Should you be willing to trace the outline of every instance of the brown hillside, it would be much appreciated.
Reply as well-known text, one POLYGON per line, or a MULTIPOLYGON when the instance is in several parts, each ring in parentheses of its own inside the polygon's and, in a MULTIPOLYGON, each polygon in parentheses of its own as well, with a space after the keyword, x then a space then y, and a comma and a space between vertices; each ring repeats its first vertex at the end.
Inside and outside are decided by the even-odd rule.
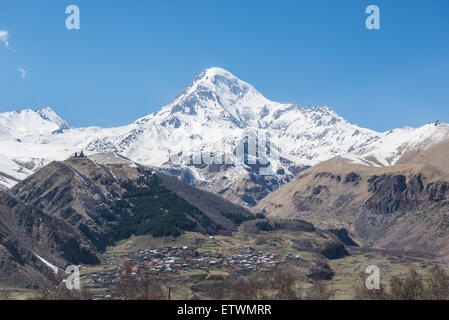
POLYGON ((313 167, 303 172, 291 182, 266 197, 254 208, 254 212, 278 218, 301 218, 323 228, 343 227, 349 230, 366 244, 382 247, 412 250, 429 250, 444 255, 449 254, 449 217, 449 171, 447 165, 449 161, 449 141, 445 141, 425 151, 417 153, 396 166, 386 167, 370 167, 352 163, 348 160, 338 157, 313 167))

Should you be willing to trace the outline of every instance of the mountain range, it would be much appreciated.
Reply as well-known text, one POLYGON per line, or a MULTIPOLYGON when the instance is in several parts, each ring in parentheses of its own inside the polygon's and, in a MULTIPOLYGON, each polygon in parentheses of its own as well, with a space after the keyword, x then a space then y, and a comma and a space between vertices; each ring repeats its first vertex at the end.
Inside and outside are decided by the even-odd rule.
POLYGON ((0 114, 0 186, 9 189, 43 166, 54 160, 61 161, 82 150, 87 154, 110 152, 122 155, 137 163, 178 178, 194 186, 217 193, 230 200, 248 207, 254 206, 267 195, 292 179, 301 171, 337 156, 342 156, 354 162, 373 167, 393 165, 417 150, 425 150, 449 136, 449 125, 439 122, 432 123, 419 128, 408 127, 381 133, 353 125, 327 107, 303 107, 293 104, 282 104, 268 100, 252 86, 222 68, 210 68, 200 73, 186 89, 176 97, 174 101, 151 114, 123 127, 107 128, 94 127, 75 128, 61 118, 50 108, 14 111, 0 114), (266 145, 264 153, 260 145, 266 145), (255 141, 255 148, 250 141, 255 141))

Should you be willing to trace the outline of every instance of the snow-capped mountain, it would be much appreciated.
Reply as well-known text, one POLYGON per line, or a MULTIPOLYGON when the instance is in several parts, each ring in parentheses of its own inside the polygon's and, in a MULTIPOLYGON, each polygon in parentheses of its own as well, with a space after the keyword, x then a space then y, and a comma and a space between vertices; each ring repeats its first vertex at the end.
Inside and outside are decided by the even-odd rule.
POLYGON ((3 113, 0 113, 0 135, 4 138, 10 137, 14 139, 29 138, 39 141, 39 137, 45 136, 55 132, 70 128, 69 124, 63 120, 50 108, 35 109, 35 111, 28 109, 3 113))
POLYGON ((272 177, 262 179, 251 187, 253 195, 259 188, 261 193, 246 200, 246 204, 254 204, 256 200, 290 179, 299 171, 306 167, 361 147, 379 138, 378 133, 351 124, 327 107, 304 108, 296 105, 273 102, 269 100, 249 84, 239 79, 227 71, 219 68, 211 68, 198 75, 192 83, 171 103, 155 113, 140 119, 129 126, 130 130, 122 134, 96 139, 87 146, 90 152, 107 151, 121 153, 137 162, 163 168, 174 175, 181 175, 186 181, 232 198, 231 193, 249 183, 253 183, 256 178, 251 175, 264 175, 272 177), (266 162, 258 158, 261 142, 268 144, 270 152, 266 152, 266 162), (232 163, 232 166, 204 166, 209 162, 232 163), (241 147, 246 155, 239 158, 236 151, 241 147), (250 153, 251 144, 245 141, 249 140, 254 142, 253 149, 258 152, 250 153))
POLYGON ((25 145, 30 145, 36 148, 45 143, 47 137, 57 133, 61 133, 65 130, 70 128, 69 124, 63 120, 50 108, 35 109, 35 111, 28 109, 3 113, 0 113, 0 143, 1 147, 0 154, 0 186, 9 188, 28 176, 33 173, 33 170, 40 167, 52 158, 44 159, 40 159, 33 156, 33 149, 28 149, 25 145))
POLYGON ((379 139, 370 144, 352 152, 353 159, 356 161, 357 157, 363 163, 371 162, 372 165, 387 166, 391 166, 405 160, 408 155, 412 155, 418 152, 427 150, 431 146, 449 138, 449 125, 445 123, 437 121, 418 128, 407 127, 391 130, 381 134, 379 139))
POLYGON ((104 150, 120 152, 138 162, 159 166, 163 166, 169 160, 169 154, 182 152, 187 146, 192 149, 198 149, 208 152, 217 152, 216 148, 206 148, 215 144, 221 144, 223 139, 237 141, 244 137, 252 134, 265 137, 270 134, 272 140, 277 144, 282 155, 300 165, 312 165, 336 155, 348 152, 361 147, 379 138, 379 134, 371 130, 360 128, 351 124, 327 107, 305 108, 290 104, 282 104, 268 100, 252 86, 240 80, 227 71, 219 68, 211 68, 198 75, 192 84, 171 103, 155 113, 138 120, 130 126, 131 130, 122 135, 107 137, 93 141, 88 148, 92 151, 104 150))
MULTIPOLYGON (((30 171, 51 160, 62 160, 77 151, 84 150, 89 153, 106 152, 115 152, 143 165, 152 166, 181 178, 187 182, 248 205, 253 205, 258 200, 290 179, 298 172, 305 168, 339 155, 349 154, 351 159, 373 165, 390 165, 407 148, 411 149, 415 146, 427 146, 448 136, 447 125, 430 125, 416 129, 407 128, 394 130, 390 133, 380 133, 351 124, 328 107, 302 107, 292 104, 283 104, 271 101, 265 97, 252 86, 220 68, 211 68, 200 73, 188 87, 169 104, 159 110, 126 126, 114 128, 72 128, 50 109, 30 110, 0 114, 0 151, 10 162, 0 172, 9 172, 8 176, 21 180, 26 169, 30 171), (17 170, 17 164, 22 173, 14 174, 17 170)), ((2 184, 10 187, 12 182, 2 184)))

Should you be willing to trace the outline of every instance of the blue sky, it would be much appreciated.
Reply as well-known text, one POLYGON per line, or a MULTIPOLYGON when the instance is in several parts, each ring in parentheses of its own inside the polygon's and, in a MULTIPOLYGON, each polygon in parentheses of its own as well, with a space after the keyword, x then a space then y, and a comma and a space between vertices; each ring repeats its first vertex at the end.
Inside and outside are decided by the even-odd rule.
POLYGON ((418 126, 437 120, 449 122, 449 0, 340 0, 277 1, 249 0, 147 0, 114 1, 96 0, 0 0, 0 29, 9 33, 8 47, 0 41, 0 112, 27 107, 35 108, 49 106, 75 126, 115 126, 127 124, 158 109, 169 102, 192 81, 201 70, 214 66, 223 67, 254 86, 270 100, 308 105, 328 105, 350 121, 364 127, 382 131, 407 125, 418 126), (65 8, 71 4, 78 5, 81 12, 81 30, 69 31, 65 28, 65 8), (366 30, 365 25, 365 8, 371 4, 379 6, 381 15, 381 30, 366 30), (23 79, 18 67, 27 71, 23 79))

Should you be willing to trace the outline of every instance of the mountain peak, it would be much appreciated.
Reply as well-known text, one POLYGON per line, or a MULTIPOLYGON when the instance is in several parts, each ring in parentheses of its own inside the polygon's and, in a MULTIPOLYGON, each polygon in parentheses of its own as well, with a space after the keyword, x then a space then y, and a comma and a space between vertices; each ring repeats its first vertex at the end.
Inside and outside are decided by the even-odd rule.
POLYGON ((241 80, 230 72, 222 68, 218 67, 214 67, 203 70, 200 74, 198 74, 195 78, 192 84, 187 88, 185 92, 191 92, 199 89, 202 90, 207 89, 219 93, 219 92, 223 93, 223 91, 230 91, 233 93, 242 93, 242 91, 250 92, 248 91, 256 92, 259 94, 255 88, 251 85, 241 80))
POLYGON ((239 84, 241 86, 247 86, 253 88, 251 85, 246 82, 243 81, 229 71, 219 67, 213 67, 204 70, 195 78, 195 82, 210 82, 216 85, 220 78, 221 79, 226 79, 226 80, 235 84, 239 84))
POLYGON ((22 138, 26 136, 33 136, 52 133, 55 132, 61 132, 62 130, 70 128, 70 125, 56 114, 51 108, 46 107, 33 110, 31 109, 23 109, 10 112, 0 113, 0 133, 13 138, 22 138))
POLYGON ((70 128, 70 126, 67 121, 63 120, 54 110, 49 107, 44 107, 46 108, 37 108, 35 112, 40 115, 42 119, 49 121, 56 124, 60 126, 61 129, 66 129, 70 128))
POLYGON ((235 78, 235 76, 230 72, 220 67, 212 67, 204 70, 203 72, 209 75, 217 75, 217 74, 229 77, 231 77, 235 78))
POLYGON ((449 124, 437 120, 437 121, 431 123, 428 125, 432 125, 436 127, 441 127, 448 128, 449 126, 449 124))
POLYGON ((276 104, 266 98, 251 85, 241 80, 227 70, 217 67, 213 67, 208 69, 203 70, 183 92, 178 95, 172 103, 164 107, 156 113, 138 120, 146 121, 154 115, 162 120, 164 124, 172 125, 176 128, 181 127, 181 122, 190 120, 178 118, 181 114, 189 118, 193 116, 201 118, 203 122, 229 120, 234 124, 240 127, 247 127, 247 122, 256 119, 266 106, 276 104))

